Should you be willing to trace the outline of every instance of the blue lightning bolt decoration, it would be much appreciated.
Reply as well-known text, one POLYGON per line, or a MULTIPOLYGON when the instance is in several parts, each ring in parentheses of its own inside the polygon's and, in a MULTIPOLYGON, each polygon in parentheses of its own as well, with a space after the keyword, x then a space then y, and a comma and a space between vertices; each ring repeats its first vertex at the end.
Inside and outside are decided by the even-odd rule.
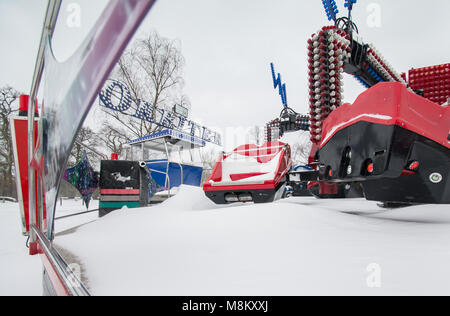
POLYGON ((345 7, 346 7, 351 11, 353 8, 353 4, 357 3, 357 0, 345 0, 344 8, 345 7))
POLYGON ((351 18, 351 14, 353 7, 354 4, 357 3, 357 0, 345 0, 345 2, 344 7, 348 8, 349 14, 349 19, 351 18))
POLYGON ((271 63, 271 68, 273 81, 274 89, 279 89, 279 94, 281 97, 283 106, 285 107, 289 106, 287 104, 286 84, 282 84, 281 78, 281 74, 279 72, 277 78, 275 75, 275 71, 273 63, 271 63))
MULTIPOLYGON (((327 16, 328 20, 331 21, 331 20, 336 21, 337 17, 337 15, 339 12, 335 0, 322 0, 327 16)), ((353 0, 349 0, 351 1, 353 0)))

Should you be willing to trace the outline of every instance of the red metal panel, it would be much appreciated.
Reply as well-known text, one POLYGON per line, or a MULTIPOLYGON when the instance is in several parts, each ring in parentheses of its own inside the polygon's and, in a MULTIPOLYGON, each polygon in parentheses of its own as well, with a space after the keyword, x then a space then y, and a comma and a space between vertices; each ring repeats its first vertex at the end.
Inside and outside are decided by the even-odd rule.
POLYGON ((450 106, 442 106, 430 101, 407 90, 403 84, 389 82, 376 85, 359 96, 354 104, 345 104, 331 113, 324 123, 322 138, 321 148, 326 144, 331 137, 339 131, 358 122, 362 121, 386 125, 398 125, 413 132, 426 137, 450 149, 450 142, 448 138, 450 126, 450 106))
MULTIPOLYGON (((26 117, 12 117, 12 136, 14 149, 16 172, 16 179, 19 203, 23 224, 23 232, 29 233, 30 229, 29 214, 29 197, 28 174, 28 166, 29 168, 28 159, 28 122, 26 117)), ((36 143, 38 132, 38 125, 36 120, 35 125, 35 143, 36 143)), ((37 208, 37 199, 36 202, 36 218, 39 219, 37 208)), ((35 196, 37 196, 37 186, 36 186, 35 196)), ((35 174, 35 179, 38 179, 37 174, 35 174)))

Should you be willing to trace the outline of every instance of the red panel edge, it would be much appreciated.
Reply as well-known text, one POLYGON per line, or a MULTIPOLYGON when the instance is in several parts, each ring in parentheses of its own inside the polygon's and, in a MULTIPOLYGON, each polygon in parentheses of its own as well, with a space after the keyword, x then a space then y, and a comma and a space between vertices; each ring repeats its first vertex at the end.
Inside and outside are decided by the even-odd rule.
POLYGON ((222 180, 222 159, 223 161, 222 154, 218 159, 216 163, 210 176, 205 183, 204 186, 208 184, 209 184, 210 181, 217 182, 223 181, 222 180))
POLYGON ((250 173, 234 174, 230 174, 230 177, 232 181, 236 181, 249 178, 258 176, 267 174, 267 172, 258 172, 260 173, 255 172, 254 173, 250 173))
POLYGON ((41 245, 39 243, 38 245, 38 249, 44 268, 47 273, 55 291, 58 297, 59 296, 70 296, 70 294, 56 271, 55 267, 52 264, 42 249, 41 245))

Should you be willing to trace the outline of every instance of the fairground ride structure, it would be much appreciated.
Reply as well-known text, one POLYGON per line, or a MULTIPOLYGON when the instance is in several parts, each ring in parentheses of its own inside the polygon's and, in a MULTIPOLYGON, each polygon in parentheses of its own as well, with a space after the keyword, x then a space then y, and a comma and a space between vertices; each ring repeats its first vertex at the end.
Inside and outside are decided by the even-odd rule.
MULTIPOLYGON (((338 18, 336 1, 322 0, 329 18, 335 24, 321 29, 308 40, 310 103, 309 122, 287 106, 285 88, 280 88, 284 107, 279 123, 283 133, 298 129, 309 129, 313 146, 308 163, 315 169, 296 173, 291 172, 290 147, 274 139, 259 148, 245 145, 222 157, 204 189, 214 201, 210 188, 222 188, 217 195, 221 202, 271 202, 280 196, 280 190, 291 175, 299 175, 301 181, 308 181, 320 197, 347 196, 338 191, 350 183, 360 182, 368 199, 391 203, 450 203, 450 154, 449 150, 450 108, 448 104, 450 81, 450 64, 410 70, 408 79, 396 72, 374 47, 357 39, 357 27, 352 21, 351 12, 356 0, 345 0, 349 11, 348 17, 338 18), (353 104, 342 104, 342 72, 352 75, 368 88, 353 104), (233 159, 246 161, 238 168, 221 164, 233 159), (241 191, 235 189, 242 184, 241 191)), ((154 0, 121 0, 111 1, 83 43, 72 57, 62 64, 57 62, 52 53, 51 42, 62 0, 49 0, 33 77, 28 107, 28 144, 24 151, 27 176, 23 176, 21 200, 28 217, 25 227, 30 239, 30 255, 40 254, 43 260, 45 293, 56 295, 90 295, 87 289, 53 246, 54 234, 55 206, 63 173, 77 134, 108 76, 140 24, 154 4, 154 0), (43 93, 45 105, 37 124, 35 120, 35 103, 44 70, 46 77, 43 93)), ((275 87, 282 84, 274 75, 275 87)))
MULTIPOLYGON (((266 142, 274 142, 286 132, 301 130, 309 130, 313 144, 309 159, 309 166, 314 170, 290 171, 284 181, 308 183, 308 189, 319 198, 340 198, 358 195, 362 186, 365 198, 389 204, 439 203, 450 203, 450 135, 450 109, 448 102, 450 91, 450 64, 446 64, 410 70, 407 79, 406 73, 398 74, 372 44, 367 44, 358 38, 358 28, 352 20, 352 9, 357 0, 346 0, 345 5, 348 9, 348 17, 338 17, 339 10, 334 0, 322 0, 328 18, 334 25, 322 27, 308 39, 309 116, 299 114, 289 107, 287 101, 286 86, 282 83, 280 73, 276 77, 273 64, 271 66, 274 88, 278 88, 282 101, 283 109, 279 117, 266 125, 266 142), (351 75, 367 89, 353 104, 343 104, 343 72, 351 75)), ((235 187, 222 188, 223 194, 233 194, 235 187)), ((214 178, 209 180, 214 185, 214 178)), ((211 190, 207 185, 205 191, 211 190)))

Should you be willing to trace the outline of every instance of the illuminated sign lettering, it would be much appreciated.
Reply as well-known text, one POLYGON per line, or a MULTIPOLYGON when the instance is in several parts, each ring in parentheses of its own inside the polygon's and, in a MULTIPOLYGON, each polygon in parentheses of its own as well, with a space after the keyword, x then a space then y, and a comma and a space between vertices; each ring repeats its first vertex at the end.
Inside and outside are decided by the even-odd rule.
POLYGON ((183 132, 187 132, 194 136, 211 143, 221 146, 221 135, 213 131, 190 120, 182 114, 187 114, 187 108, 185 113, 181 113, 160 108, 156 108, 148 102, 141 100, 133 101, 129 89, 121 82, 114 80, 108 80, 107 85, 99 94, 100 105, 112 110, 120 112, 134 117, 138 119, 144 120, 164 128, 176 130, 183 132), (132 107, 133 102, 136 106, 132 107))

